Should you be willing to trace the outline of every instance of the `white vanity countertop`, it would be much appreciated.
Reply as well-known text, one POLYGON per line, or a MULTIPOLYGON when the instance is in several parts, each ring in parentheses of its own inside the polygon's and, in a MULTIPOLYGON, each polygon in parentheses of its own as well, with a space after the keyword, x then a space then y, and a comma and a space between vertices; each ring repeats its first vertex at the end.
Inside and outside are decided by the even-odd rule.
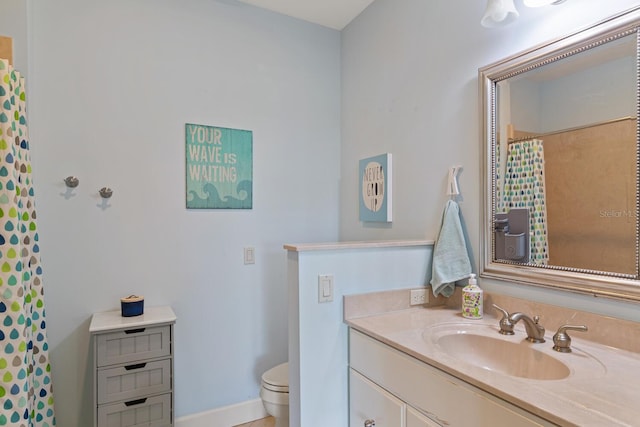
POLYGON ((442 307, 424 308, 420 307, 346 320, 348 325, 399 350, 526 410, 559 425, 588 427, 635 426, 640 425, 640 354, 615 348, 584 340, 572 335, 572 353, 560 353, 552 350, 552 336, 555 331, 547 331, 546 342, 539 344, 525 343, 569 365, 572 374, 563 380, 532 380, 508 376, 475 366, 450 356, 435 348, 434 344, 423 338, 423 334, 432 326, 447 323, 468 323, 472 325, 484 324, 494 328, 497 337, 518 342, 522 342, 527 335, 519 323, 514 336, 499 335, 498 319, 486 316, 481 320, 471 320, 463 318, 458 310, 442 307))

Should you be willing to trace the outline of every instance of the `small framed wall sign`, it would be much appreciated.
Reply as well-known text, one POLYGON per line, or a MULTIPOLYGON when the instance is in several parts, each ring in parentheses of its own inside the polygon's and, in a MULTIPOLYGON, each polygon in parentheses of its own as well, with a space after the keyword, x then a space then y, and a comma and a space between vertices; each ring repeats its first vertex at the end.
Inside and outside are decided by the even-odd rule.
POLYGON ((252 170, 252 131, 202 125, 187 123, 185 127, 186 151, 186 208, 191 209, 252 209, 252 185, 253 181, 252 170))
POLYGON ((360 220, 364 222, 392 222, 392 157, 391 153, 384 154, 360 160, 359 165, 359 187, 360 201, 359 206, 360 220))

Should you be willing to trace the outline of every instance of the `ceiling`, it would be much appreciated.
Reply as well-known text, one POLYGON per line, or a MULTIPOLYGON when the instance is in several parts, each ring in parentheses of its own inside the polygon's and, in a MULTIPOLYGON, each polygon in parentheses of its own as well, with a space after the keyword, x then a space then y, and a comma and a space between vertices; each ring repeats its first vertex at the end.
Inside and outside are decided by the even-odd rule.
POLYGON ((341 30, 366 8, 374 0, 239 0, 242 2, 300 19, 338 30, 341 30))

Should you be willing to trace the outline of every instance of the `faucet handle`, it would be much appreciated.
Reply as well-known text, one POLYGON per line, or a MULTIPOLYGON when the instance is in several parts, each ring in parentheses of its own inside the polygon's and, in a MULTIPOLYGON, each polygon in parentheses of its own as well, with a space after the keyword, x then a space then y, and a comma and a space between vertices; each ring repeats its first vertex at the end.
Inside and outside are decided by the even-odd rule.
POLYGON ((494 302, 493 307, 502 312, 503 316, 504 317, 508 318, 509 317, 509 313, 507 311, 496 304, 494 302))
POLYGON ((499 323, 500 329, 499 333, 505 335, 514 335, 514 330, 513 332, 514 325, 510 319, 510 314, 504 309, 493 303, 493 307, 502 312, 503 316, 499 323))
POLYGON ((553 349, 559 352, 568 353, 572 351, 570 346, 571 344, 571 340, 570 336, 566 332, 567 330, 584 331, 588 331, 587 326, 582 325, 578 326, 566 325, 561 326, 553 337, 554 344, 553 349))

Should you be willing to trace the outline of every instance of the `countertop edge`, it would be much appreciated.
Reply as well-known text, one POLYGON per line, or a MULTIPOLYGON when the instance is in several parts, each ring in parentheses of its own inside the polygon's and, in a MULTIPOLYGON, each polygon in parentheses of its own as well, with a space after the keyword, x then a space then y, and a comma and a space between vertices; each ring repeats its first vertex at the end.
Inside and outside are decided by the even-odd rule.
POLYGON ((390 240, 386 241, 356 241, 334 242, 304 243, 284 244, 283 248, 288 251, 297 252, 328 250, 338 250, 359 249, 378 248, 401 247, 432 246, 435 244, 435 240, 390 240))
POLYGON ((177 317, 170 306, 159 306, 157 307, 147 307, 142 315, 127 317, 123 317, 120 310, 114 310, 103 312, 93 314, 89 328, 89 332, 92 334, 109 331, 113 331, 125 329, 137 328, 151 325, 172 324, 176 322, 177 317))

